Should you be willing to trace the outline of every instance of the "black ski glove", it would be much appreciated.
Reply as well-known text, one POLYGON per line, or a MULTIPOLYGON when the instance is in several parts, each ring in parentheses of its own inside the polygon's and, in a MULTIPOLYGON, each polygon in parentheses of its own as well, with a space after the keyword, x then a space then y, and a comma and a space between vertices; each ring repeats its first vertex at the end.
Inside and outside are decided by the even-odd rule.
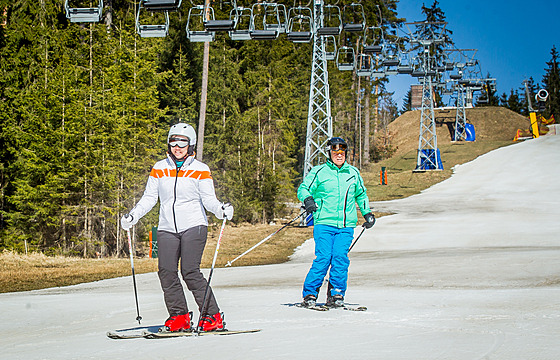
POLYGON ((364 215, 364 218, 366 222, 362 225, 364 228, 369 229, 375 224, 375 218, 373 214, 371 212, 364 215))
POLYGON ((304 201, 304 206, 306 211, 310 214, 316 211, 317 210, 317 206, 312 196, 308 196, 304 201))

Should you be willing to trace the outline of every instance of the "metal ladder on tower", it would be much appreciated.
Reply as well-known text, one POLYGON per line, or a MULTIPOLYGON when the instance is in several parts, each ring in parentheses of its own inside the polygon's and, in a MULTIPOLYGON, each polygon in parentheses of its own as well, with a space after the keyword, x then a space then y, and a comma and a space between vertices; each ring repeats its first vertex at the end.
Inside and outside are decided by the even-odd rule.
POLYGON ((312 167, 325 161, 328 157, 326 150, 326 146, 328 139, 332 137, 333 130, 332 123, 330 95, 328 77, 327 63, 325 47, 325 36, 319 35, 317 31, 323 27, 323 15, 324 0, 314 0, 313 9, 313 18, 314 22, 313 31, 313 48, 308 113, 305 154, 303 176, 305 177, 312 167))

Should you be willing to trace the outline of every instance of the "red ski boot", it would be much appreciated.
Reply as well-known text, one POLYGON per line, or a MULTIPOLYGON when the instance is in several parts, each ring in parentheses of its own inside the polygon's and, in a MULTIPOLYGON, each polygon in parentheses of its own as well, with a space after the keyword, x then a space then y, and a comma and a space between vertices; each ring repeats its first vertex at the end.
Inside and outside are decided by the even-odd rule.
POLYGON ((165 329, 172 332, 179 331, 187 331, 191 330, 191 317, 189 312, 187 314, 172 316, 167 319, 165 323, 165 329))
POLYGON ((212 316, 208 315, 203 316, 199 324, 199 329, 206 332, 209 331, 217 331, 224 330, 223 314, 222 313, 218 313, 212 316))

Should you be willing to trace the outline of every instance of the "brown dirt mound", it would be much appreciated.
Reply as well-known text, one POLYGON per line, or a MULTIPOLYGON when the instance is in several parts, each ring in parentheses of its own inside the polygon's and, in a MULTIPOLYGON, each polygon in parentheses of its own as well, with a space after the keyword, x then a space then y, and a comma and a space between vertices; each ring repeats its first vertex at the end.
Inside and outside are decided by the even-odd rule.
MULTIPOLYGON (((476 141, 492 140, 505 141, 513 139, 518 129, 529 129, 530 125, 529 119, 504 107, 480 107, 476 108, 466 109, 466 116, 468 121, 474 125, 476 134, 476 141)), ((401 154, 418 148, 418 142, 420 126, 420 120, 421 110, 416 110, 407 112, 388 125, 390 143, 396 150, 396 154, 401 154)), ((454 110, 435 110, 436 129, 438 146, 451 143, 451 135, 453 131, 456 117, 456 111, 454 110)))

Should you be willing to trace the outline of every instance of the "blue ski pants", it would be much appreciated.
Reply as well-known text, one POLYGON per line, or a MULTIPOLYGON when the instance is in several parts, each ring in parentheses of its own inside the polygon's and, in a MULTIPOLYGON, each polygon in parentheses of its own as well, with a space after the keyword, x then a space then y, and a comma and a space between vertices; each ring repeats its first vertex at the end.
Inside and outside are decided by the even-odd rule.
POLYGON ((311 294, 317 296, 326 275, 329 271, 329 280, 332 286, 331 292, 331 296, 339 294, 344 296, 347 288, 348 269, 349 265, 348 251, 353 239, 354 229, 349 227, 343 228, 338 228, 331 225, 314 225, 313 233, 315 244, 315 258, 304 282, 303 291, 303 297, 311 294))

